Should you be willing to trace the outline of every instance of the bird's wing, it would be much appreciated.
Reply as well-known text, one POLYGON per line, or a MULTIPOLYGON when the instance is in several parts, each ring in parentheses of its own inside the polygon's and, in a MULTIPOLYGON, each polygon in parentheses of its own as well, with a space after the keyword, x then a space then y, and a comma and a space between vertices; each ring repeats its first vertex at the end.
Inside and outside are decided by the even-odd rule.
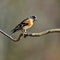
POLYGON ((15 28, 10 31, 13 33, 14 33, 18 30, 21 29, 21 24, 18 24, 15 28))
POLYGON ((26 20, 30 19, 28 18, 25 19, 20 23, 22 26, 23 27, 29 24, 25 22, 27 21, 26 20))
POLYGON ((23 27, 29 24, 25 22, 25 21, 29 18, 25 19, 13 29, 12 28, 11 32, 14 33, 18 30, 21 30, 22 28, 23 27))

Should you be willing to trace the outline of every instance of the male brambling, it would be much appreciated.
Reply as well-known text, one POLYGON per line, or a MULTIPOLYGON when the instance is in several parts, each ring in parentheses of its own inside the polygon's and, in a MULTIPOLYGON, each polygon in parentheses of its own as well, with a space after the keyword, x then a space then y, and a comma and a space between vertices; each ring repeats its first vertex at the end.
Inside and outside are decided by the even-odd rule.
POLYGON ((12 31, 12 33, 14 33, 19 30, 24 30, 25 34, 26 32, 26 30, 31 27, 32 27, 35 20, 36 20, 36 16, 30 16, 30 17, 25 19, 15 27, 12 31))

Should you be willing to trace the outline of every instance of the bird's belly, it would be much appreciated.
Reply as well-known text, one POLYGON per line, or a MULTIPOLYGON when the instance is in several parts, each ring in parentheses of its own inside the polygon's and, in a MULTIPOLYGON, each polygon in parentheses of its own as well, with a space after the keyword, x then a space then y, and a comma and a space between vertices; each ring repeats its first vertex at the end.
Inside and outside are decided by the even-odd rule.
POLYGON ((25 26, 24 25, 23 29, 27 29, 31 27, 32 27, 33 23, 33 20, 29 19, 31 20, 28 20, 25 22, 29 24, 25 26))
POLYGON ((24 26, 23 29, 28 29, 29 28, 33 26, 24 26))

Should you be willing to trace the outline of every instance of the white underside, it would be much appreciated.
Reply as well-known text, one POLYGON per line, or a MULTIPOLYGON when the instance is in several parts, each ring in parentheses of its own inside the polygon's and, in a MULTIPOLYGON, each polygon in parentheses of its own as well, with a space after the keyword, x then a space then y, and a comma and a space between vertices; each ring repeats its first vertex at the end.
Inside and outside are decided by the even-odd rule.
POLYGON ((28 31, 25 31, 31 27, 33 26, 26 26, 23 28, 25 33, 28 31))
POLYGON ((26 26, 22 29, 26 30, 31 27, 33 26, 26 26))

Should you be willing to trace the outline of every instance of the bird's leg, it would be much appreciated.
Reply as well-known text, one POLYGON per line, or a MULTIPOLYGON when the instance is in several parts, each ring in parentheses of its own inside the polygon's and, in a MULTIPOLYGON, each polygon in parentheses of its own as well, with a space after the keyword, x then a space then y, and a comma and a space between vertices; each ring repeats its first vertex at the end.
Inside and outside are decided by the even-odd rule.
POLYGON ((24 31, 25 35, 27 32, 25 28, 24 31))
POLYGON ((25 32, 26 34, 26 30, 25 28, 25 32))
POLYGON ((26 33, 27 35, 26 29, 24 29, 24 33, 23 34, 24 38, 26 38, 26 33))
POLYGON ((26 29, 24 29, 23 35, 26 34, 27 34, 26 29))

